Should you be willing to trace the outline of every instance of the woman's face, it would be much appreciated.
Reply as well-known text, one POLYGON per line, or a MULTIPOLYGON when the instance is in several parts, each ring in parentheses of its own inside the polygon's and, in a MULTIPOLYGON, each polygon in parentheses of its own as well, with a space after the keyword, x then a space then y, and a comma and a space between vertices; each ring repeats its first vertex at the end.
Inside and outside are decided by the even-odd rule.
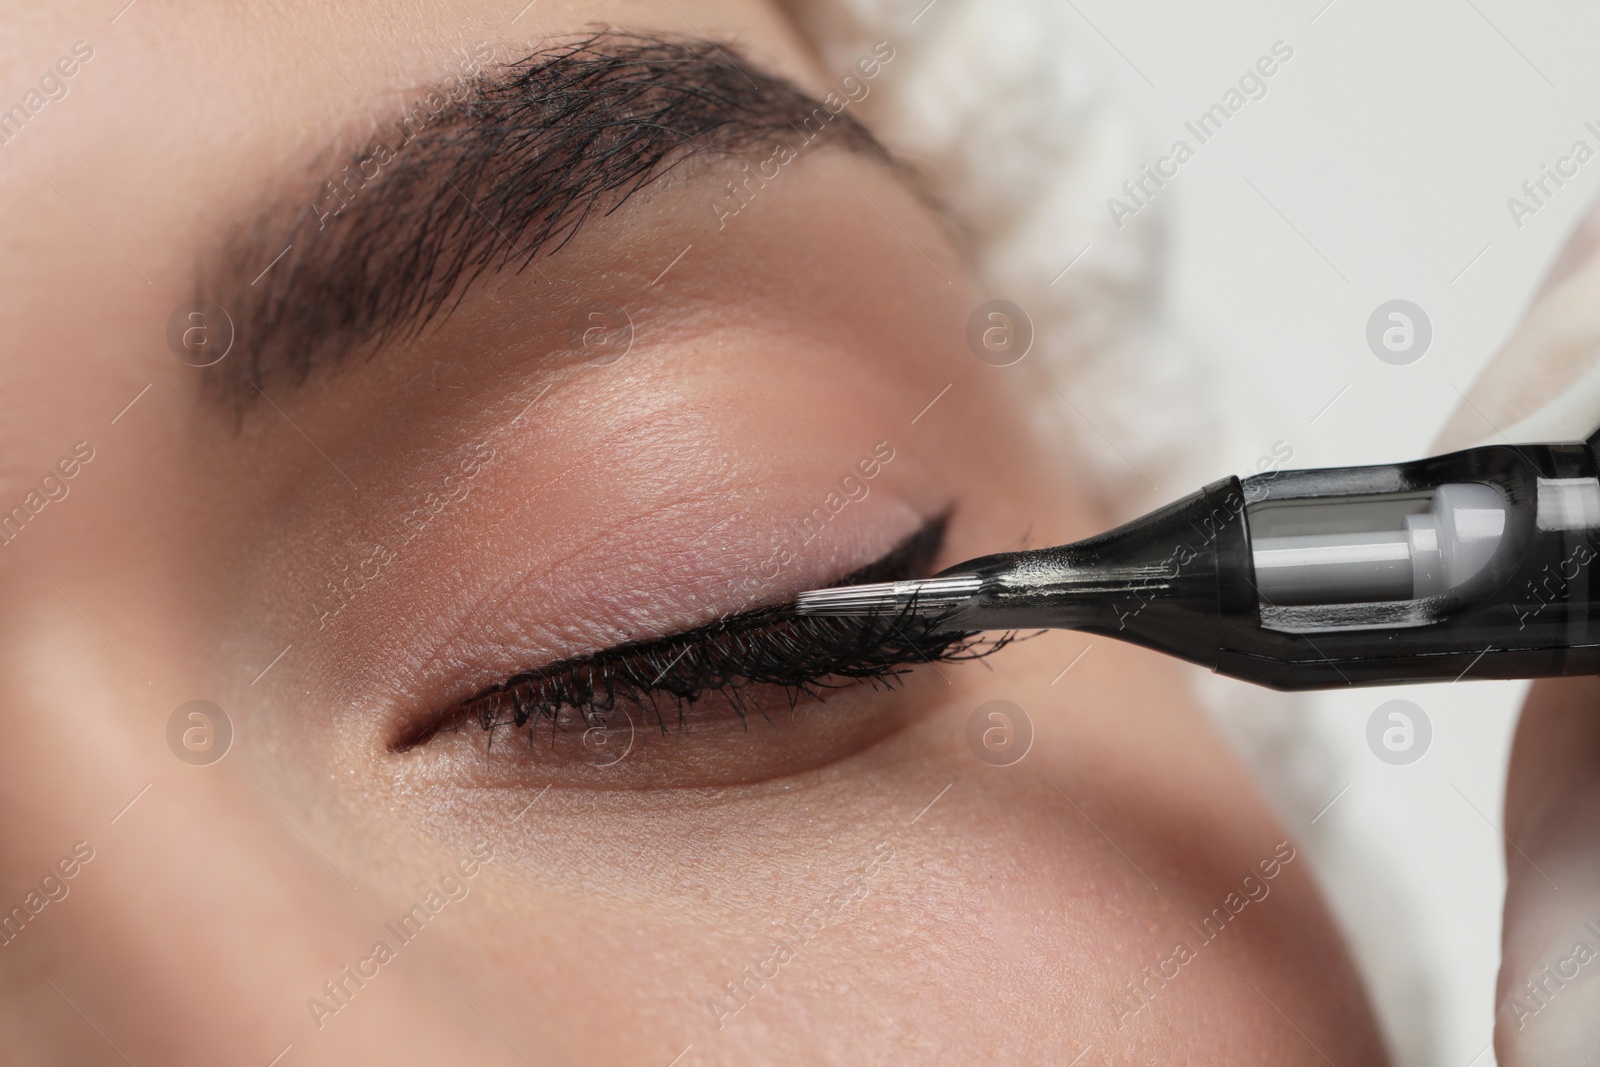
MULTIPOLYGON (((976 358, 964 337, 978 294, 937 217, 851 124, 863 97, 896 73, 892 39, 841 71, 821 68, 772 7, 744 0, 478 5, 165 5, 148 0, 125 10, 13 11, 0 133, 7 355, 0 373, 1 600, 0 1041, 12 1063, 797 1063, 801 1062, 1372 1063, 1382 1059, 1365 1004, 1292 841, 1182 695, 1186 670, 1116 642, 1048 633, 973 662, 917 663, 892 686, 821 688, 825 701, 772 686, 705 692, 706 638, 634 653, 681 690, 486 730, 451 709, 523 671, 708 625, 869 567, 911 575, 901 545, 931 547, 930 565, 1089 535, 1102 522, 1028 431, 1028 394, 1051 386, 1035 360, 999 368, 976 358), (504 67, 602 25, 633 33, 533 66, 504 67), (461 78, 476 71, 502 89, 469 109, 461 78)), ((736 655, 794 659, 770 636, 736 655)))

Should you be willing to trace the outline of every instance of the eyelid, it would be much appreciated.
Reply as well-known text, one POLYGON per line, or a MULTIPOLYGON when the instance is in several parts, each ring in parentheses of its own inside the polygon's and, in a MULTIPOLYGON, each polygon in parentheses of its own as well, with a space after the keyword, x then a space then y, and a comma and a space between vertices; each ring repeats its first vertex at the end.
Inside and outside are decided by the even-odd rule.
MULTIPOLYGON (((746 713, 746 690, 763 686, 783 689, 791 707, 801 696, 862 681, 889 683, 916 663, 974 658, 1002 648, 1009 640, 974 639, 971 635, 933 633, 937 621, 910 614, 840 618, 800 616, 787 604, 748 611, 676 635, 625 644, 519 673, 408 729, 390 744, 399 753, 425 743, 442 731, 475 722, 491 733, 503 726, 534 729, 544 721, 555 731, 575 722, 592 728, 623 701, 651 717, 664 734, 669 728, 660 703, 667 703, 684 726, 686 709, 707 692, 723 695, 742 721, 746 713)), ((944 538, 947 515, 928 523, 882 559, 841 579, 841 584, 900 579, 928 573, 944 538)))

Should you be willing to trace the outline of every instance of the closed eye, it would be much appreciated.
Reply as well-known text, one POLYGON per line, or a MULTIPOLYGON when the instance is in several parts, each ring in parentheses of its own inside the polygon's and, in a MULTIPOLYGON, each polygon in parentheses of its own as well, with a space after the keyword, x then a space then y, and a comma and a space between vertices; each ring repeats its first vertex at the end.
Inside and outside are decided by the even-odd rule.
MULTIPOLYGON (((775 694, 793 711, 798 701, 862 682, 887 687, 918 664, 974 659, 999 649, 1009 640, 933 631, 940 620, 907 613, 837 618, 798 615, 789 603, 744 611, 674 635, 627 643, 519 673, 481 691, 397 738, 391 748, 400 753, 425 743, 441 732, 475 724, 492 735, 499 729, 525 730, 531 743, 540 726, 548 727, 553 738, 563 730, 604 728, 621 711, 664 733, 688 731, 690 714, 702 698, 714 694, 745 723, 753 712, 769 720, 775 694)), ((837 585, 926 577, 942 545, 947 522, 945 516, 928 523, 884 557, 840 579, 837 585)))

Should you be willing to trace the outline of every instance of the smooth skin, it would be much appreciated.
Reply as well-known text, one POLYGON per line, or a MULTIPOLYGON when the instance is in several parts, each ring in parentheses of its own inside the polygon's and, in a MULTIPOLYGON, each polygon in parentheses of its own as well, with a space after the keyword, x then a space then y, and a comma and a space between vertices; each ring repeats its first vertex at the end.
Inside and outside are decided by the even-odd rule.
POLYGON ((722 164, 680 176, 592 227, 533 272, 484 279, 450 318, 346 373, 231 418, 165 345, 166 321, 222 238, 268 199, 310 191, 369 131, 480 41, 509 58, 595 24, 738 40, 751 59, 817 90, 830 82, 774 8, 756 2, 673 2, 504 4, 181 5, 144 0, 119 15, 98 4, 10 10, 5 87, 28 86, 80 38, 95 55, 0 154, 5 359, 0 364, 0 505, 10 508, 82 440, 94 455, 0 552, 0 906, 51 897, 0 950, 0 1059, 12 1064, 808 1063, 1381 1064, 1373 1020, 1301 855, 1184 692, 1192 669, 1113 642, 1060 633, 1026 641, 977 664, 917 668, 894 693, 858 688, 742 728, 710 716, 610 767, 533 761, 514 739, 462 730, 401 754, 390 745, 409 725, 512 671, 630 638, 668 633, 742 606, 733 590, 882 441, 895 458, 755 595, 772 603, 873 560, 932 517, 952 515, 941 566, 981 553, 1079 538, 1105 525, 1026 428, 1041 367, 981 364, 962 340, 975 295, 940 221, 884 168, 830 149, 803 157, 723 230, 709 204, 722 164), (590 299, 629 307, 637 333, 625 358, 601 367, 562 356, 568 309, 590 299), (1036 735, 1024 760, 1006 768, 981 762, 967 740, 974 709, 999 698, 1024 708, 1036 735), (173 710, 197 698, 225 708, 236 738, 220 763, 193 767, 168 747, 173 710), (451 498, 374 569, 372 547, 432 493, 451 498), (331 616, 328 585, 368 575, 331 616), (1197 932, 1219 911, 1228 921, 1214 941, 1197 932))

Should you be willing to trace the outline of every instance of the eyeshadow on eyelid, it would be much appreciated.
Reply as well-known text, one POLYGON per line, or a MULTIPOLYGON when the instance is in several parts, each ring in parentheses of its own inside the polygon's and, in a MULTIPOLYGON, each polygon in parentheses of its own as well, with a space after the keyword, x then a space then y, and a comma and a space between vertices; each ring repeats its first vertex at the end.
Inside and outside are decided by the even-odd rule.
MULTIPOLYGON (((915 617, 912 613, 850 618, 798 616, 789 603, 745 611, 678 634, 628 643, 517 674, 473 696, 397 738, 390 748, 403 753, 440 733, 474 723, 490 733, 505 728, 533 730, 543 723, 555 731, 574 724, 586 729, 605 725, 606 716, 622 706, 638 709, 664 733, 669 731, 668 711, 675 713, 679 730, 687 729, 687 711, 705 694, 722 695, 742 721, 751 710, 765 715, 761 702, 745 691, 761 686, 782 691, 791 707, 803 696, 864 682, 887 686, 917 663, 974 659, 1002 648, 1010 639, 932 632, 938 620, 915 617)), ((906 579, 929 574, 944 537, 947 515, 927 523, 884 557, 842 578, 836 584, 906 579)))

